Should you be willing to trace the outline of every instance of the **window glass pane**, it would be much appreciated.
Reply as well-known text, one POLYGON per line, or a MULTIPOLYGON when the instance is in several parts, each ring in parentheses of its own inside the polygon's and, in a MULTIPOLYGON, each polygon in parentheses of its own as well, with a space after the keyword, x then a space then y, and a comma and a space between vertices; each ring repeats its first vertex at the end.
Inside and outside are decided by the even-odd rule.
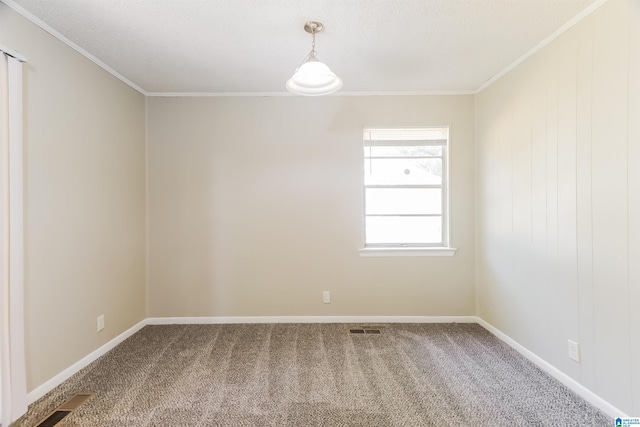
POLYGON ((366 214, 441 214, 442 210, 441 189, 408 188, 368 188, 365 193, 366 205, 366 214))
POLYGON ((365 185, 442 185, 442 159, 436 158, 434 159, 369 159, 365 160, 364 181, 365 185))
POLYGON ((424 145, 422 146, 418 145, 416 146, 368 146, 364 147, 364 151, 365 157, 391 157, 414 156, 442 156, 442 151, 443 147, 439 145, 424 145))
POLYGON ((366 217, 366 244, 417 244, 421 243, 430 244, 435 244, 442 243, 442 217, 439 216, 435 217, 366 217))

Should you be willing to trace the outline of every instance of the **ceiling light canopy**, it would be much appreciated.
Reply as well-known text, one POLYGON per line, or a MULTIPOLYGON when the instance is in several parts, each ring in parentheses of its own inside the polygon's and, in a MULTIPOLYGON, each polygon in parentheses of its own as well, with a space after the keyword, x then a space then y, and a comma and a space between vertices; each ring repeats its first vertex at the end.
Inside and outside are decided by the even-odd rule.
POLYGON ((286 86, 289 91, 296 94, 308 96, 319 96, 328 94, 339 90, 343 84, 342 80, 334 73, 330 70, 328 66, 318 60, 316 56, 315 45, 315 34, 323 29, 322 23, 312 21, 305 24, 304 29, 312 35, 312 48, 309 54, 305 58, 292 77, 287 81, 286 86))

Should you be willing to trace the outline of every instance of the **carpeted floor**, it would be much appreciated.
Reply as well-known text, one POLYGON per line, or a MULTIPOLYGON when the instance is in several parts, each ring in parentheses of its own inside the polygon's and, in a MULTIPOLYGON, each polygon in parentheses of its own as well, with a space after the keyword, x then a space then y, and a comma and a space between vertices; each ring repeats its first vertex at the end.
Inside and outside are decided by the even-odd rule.
POLYGON ((604 426, 612 425, 612 419, 598 411, 477 324, 380 324, 381 334, 349 334, 349 329, 358 326, 341 324, 253 324, 249 325, 181 325, 147 326, 113 350, 78 373, 31 406, 29 412, 13 425, 31 427, 75 392, 96 392, 94 396, 78 410, 62 420, 56 427, 220 426, 327 427, 356 426, 368 427, 469 426, 604 426))

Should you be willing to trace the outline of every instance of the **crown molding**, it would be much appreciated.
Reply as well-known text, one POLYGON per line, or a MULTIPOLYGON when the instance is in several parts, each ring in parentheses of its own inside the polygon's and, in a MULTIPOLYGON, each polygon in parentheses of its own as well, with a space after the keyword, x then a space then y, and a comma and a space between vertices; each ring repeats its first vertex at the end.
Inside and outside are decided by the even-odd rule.
POLYGON ((147 96, 147 92, 137 85, 93 55, 88 52, 54 29, 18 4, 11 0, 0 0, 2 2, 28 20, 59 40, 97 65, 132 88, 144 95, 147 96))
POLYGON ((609 0, 597 0, 565 24, 548 37, 546 38, 525 54, 512 63, 481 85, 474 93, 477 94, 482 91, 517 67, 560 36, 589 15, 609 0))

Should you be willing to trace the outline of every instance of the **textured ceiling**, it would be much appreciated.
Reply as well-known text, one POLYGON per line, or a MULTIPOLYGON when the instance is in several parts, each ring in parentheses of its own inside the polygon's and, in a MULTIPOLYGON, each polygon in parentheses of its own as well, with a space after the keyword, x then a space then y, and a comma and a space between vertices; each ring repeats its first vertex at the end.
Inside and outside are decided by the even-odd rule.
POLYGON ((344 80, 343 92, 448 92, 473 92, 593 4, 595 0, 40 0, 4 0, 8 5, 25 10, 148 93, 266 93, 285 92, 285 83, 310 49, 311 36, 302 29, 307 20, 318 20, 324 24, 325 30, 317 35, 317 56, 344 80))

